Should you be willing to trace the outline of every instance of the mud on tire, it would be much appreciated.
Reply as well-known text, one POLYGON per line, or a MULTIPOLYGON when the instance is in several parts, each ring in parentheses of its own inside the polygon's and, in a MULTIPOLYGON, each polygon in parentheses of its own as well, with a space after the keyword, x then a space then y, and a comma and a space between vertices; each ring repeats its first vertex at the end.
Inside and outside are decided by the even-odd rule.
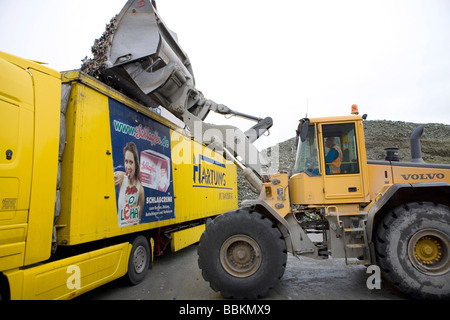
POLYGON ((386 215, 377 226, 375 239, 375 248, 377 256, 377 261, 385 278, 396 286, 403 292, 415 298, 428 299, 444 299, 450 297, 450 209, 446 206, 426 202, 422 203, 411 203, 397 207, 386 215))
POLYGON ((220 292, 225 298, 254 299, 265 296, 271 288, 275 286, 284 273, 287 259, 286 245, 278 228, 271 220, 259 213, 247 208, 228 212, 219 216, 208 225, 200 240, 198 251, 199 258, 198 263, 204 279, 209 282, 212 289, 220 292))

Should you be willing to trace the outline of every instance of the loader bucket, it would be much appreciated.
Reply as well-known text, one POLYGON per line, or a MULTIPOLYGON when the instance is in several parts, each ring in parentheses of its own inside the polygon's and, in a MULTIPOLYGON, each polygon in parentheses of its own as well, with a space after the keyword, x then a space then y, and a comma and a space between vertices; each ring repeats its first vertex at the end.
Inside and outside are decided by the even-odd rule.
POLYGON ((189 58, 179 45, 176 34, 169 30, 159 16, 155 8, 154 2, 149 0, 129 0, 116 18, 115 32, 112 36, 107 53, 106 70, 105 75, 113 74, 120 79, 122 85, 127 81, 126 87, 136 86, 146 95, 150 95, 160 104, 165 107, 173 100, 173 95, 177 95, 178 86, 168 80, 174 76, 183 83, 188 83, 189 87, 195 87, 194 78, 189 58))

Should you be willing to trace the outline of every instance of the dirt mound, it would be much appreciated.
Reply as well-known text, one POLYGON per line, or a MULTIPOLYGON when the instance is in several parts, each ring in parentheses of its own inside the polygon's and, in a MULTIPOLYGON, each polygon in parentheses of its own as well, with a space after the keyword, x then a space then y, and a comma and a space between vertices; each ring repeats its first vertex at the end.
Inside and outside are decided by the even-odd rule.
MULTIPOLYGON (((366 141, 367 158, 371 160, 383 160, 385 156, 384 148, 392 146, 399 148, 400 161, 408 162, 411 158, 410 153, 409 138, 412 131, 420 124, 406 122, 394 121, 365 121, 364 126, 366 141)), ((450 164, 450 125, 438 124, 432 123, 430 124, 424 124, 424 131, 421 138, 422 156, 425 162, 434 163, 441 163, 450 164)))
MULTIPOLYGON (((364 127, 366 146, 367 160, 384 160, 386 153, 384 149, 388 147, 398 147, 399 151, 400 161, 409 162, 411 158, 410 153, 409 138, 413 130, 421 124, 414 123, 383 120, 379 121, 364 121, 364 127)), ((424 124, 424 131, 421 138, 422 156, 424 161, 428 163, 437 163, 450 164, 450 125, 432 123, 428 124, 424 124)), ((295 137, 278 144, 277 146, 279 153, 278 171, 284 170, 290 172, 295 160, 296 149, 295 137)), ((239 204, 242 200, 251 199, 256 199, 257 195, 250 191, 247 184, 238 172, 238 196, 239 204)), ((262 152, 271 152, 277 149, 272 147, 262 152)))

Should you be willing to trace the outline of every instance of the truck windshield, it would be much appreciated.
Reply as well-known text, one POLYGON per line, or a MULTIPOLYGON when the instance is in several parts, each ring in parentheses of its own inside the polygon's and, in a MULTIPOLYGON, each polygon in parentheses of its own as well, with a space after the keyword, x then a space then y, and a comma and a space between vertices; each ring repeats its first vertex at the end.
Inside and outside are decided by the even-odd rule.
POLYGON ((310 175, 319 175, 319 164, 317 154, 317 146, 315 125, 309 125, 308 128, 308 134, 305 141, 302 142, 300 138, 298 140, 296 159, 294 167, 294 172, 297 173, 304 172, 310 175))

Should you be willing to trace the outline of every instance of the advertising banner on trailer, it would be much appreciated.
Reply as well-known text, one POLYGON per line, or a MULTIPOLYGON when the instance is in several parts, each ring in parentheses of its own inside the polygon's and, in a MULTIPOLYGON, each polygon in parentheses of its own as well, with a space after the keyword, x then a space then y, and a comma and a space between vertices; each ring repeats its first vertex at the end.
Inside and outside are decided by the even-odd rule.
POLYGON ((112 147, 116 193, 118 226, 122 227, 170 219, 175 217, 171 160, 170 129, 154 120, 139 113, 131 112, 129 108, 111 98, 109 104, 112 147))

